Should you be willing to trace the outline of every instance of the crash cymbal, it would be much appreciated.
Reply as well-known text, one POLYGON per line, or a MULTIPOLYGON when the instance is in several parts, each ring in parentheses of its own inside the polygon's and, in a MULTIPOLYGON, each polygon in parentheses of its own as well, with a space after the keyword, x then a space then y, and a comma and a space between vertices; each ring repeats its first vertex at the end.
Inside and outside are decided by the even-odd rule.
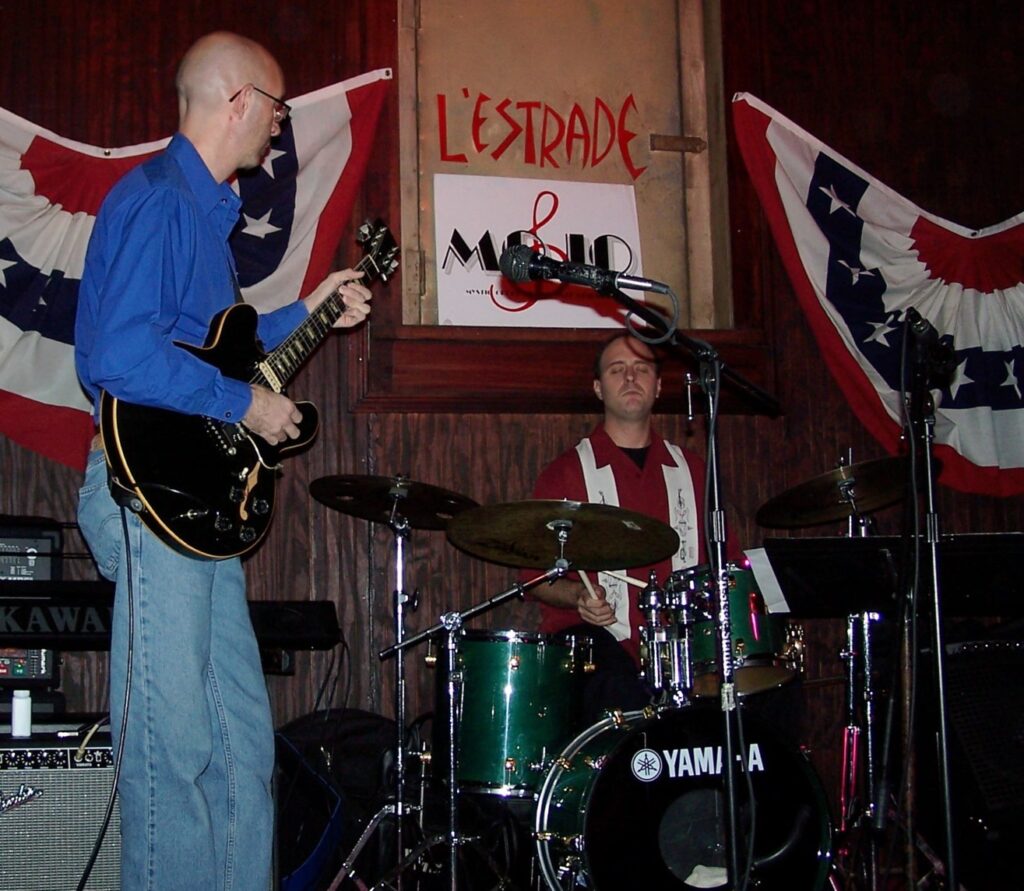
POLYGON ((401 476, 391 477, 351 475, 318 478, 309 485, 314 498, 329 507, 346 514, 382 524, 390 524, 396 513, 406 520, 410 528, 426 530, 443 530, 454 515, 477 506, 476 502, 460 494, 427 484, 415 482, 401 476))
POLYGON ((481 559, 508 566, 527 568, 550 568, 559 556, 559 530, 566 532, 564 555, 574 569, 595 570, 622 569, 653 564, 673 554, 679 547, 679 535, 668 525, 645 515, 606 505, 556 500, 529 500, 474 508, 461 514, 448 525, 448 538, 458 548, 481 559))
POLYGON ((857 513, 866 514, 898 502, 904 496, 907 473, 907 459, 903 457, 887 457, 841 467, 797 485, 764 503, 756 513, 756 522, 762 526, 776 528, 797 528, 816 525, 848 518, 854 512, 850 500, 844 497, 844 490, 850 486, 857 513))

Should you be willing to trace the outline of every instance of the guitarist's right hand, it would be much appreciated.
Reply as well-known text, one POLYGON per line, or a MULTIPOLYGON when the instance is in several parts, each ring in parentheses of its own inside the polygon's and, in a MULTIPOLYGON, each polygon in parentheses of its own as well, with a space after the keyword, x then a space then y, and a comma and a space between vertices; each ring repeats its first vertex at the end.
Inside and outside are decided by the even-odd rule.
POLYGON ((300 432, 297 423, 302 420, 302 416, 295 404, 288 397, 258 385, 251 385, 253 397, 249 408, 242 420, 243 425, 272 445, 276 445, 290 438, 297 438, 300 432))

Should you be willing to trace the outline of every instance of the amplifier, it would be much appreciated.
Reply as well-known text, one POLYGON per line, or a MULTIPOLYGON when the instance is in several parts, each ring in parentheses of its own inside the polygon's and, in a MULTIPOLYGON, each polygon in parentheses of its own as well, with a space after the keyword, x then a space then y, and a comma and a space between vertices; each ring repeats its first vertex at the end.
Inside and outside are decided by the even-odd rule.
MULTIPOLYGON (((0 889, 47 889, 51 891, 72 891, 77 887, 98 835, 113 782, 113 759, 109 733, 97 733, 86 747, 50 731, 23 740, 0 736, 0 889)), ((119 810, 116 806, 86 889, 93 891, 118 891, 120 884, 120 833, 119 810)))

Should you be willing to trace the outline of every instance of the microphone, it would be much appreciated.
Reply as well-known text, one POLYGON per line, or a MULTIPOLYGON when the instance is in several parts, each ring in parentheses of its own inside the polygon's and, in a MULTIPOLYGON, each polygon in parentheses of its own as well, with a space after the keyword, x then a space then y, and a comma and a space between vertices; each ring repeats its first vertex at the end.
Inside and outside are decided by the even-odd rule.
POLYGON ((932 323, 921 315, 914 307, 909 307, 905 315, 906 323, 913 341, 913 358, 930 388, 941 388, 948 385, 957 365, 955 352, 951 344, 941 342, 939 333, 932 323))
POLYGON ((929 345, 938 343, 939 339, 938 332, 929 320, 925 318, 913 307, 909 307, 906 312, 906 319, 911 333, 917 341, 929 345))
POLYGON ((668 286, 659 282, 609 270, 597 266, 557 260, 537 253, 528 245, 517 244, 507 247, 500 256, 499 267, 503 275, 511 281, 519 283, 531 280, 557 280, 567 284, 579 284, 607 294, 619 288, 669 293, 668 286))

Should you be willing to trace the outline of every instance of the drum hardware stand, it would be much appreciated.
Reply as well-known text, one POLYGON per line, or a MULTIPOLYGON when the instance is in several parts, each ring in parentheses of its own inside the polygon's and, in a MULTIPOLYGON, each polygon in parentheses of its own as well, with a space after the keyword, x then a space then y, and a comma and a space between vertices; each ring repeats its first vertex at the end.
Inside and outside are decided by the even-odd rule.
MULTIPOLYGON (((859 823, 867 829, 868 849, 868 891, 878 891, 878 840, 875 830, 875 816, 887 803, 874 800, 880 786, 876 781, 874 718, 875 691, 873 682, 872 623, 880 620, 880 614, 873 612, 847 615, 846 646, 840 657, 846 662, 846 725, 844 729, 842 746, 843 756, 840 801, 839 834, 844 836, 859 823), (863 724, 858 721, 857 695, 858 667, 862 680, 863 724), (861 785, 860 755, 863 746, 865 760, 864 783, 861 785)), ((848 847, 843 853, 850 854, 848 847)))
POLYGON ((692 635, 693 617, 688 588, 673 591, 667 583, 664 590, 658 586, 656 576, 652 570, 648 583, 640 592, 640 609, 646 618, 646 624, 640 628, 642 641, 647 650, 649 670, 646 679, 652 688, 661 694, 660 706, 666 708, 680 708, 690 703, 690 692, 693 686, 692 665, 692 635), (670 620, 667 625, 658 621, 663 609, 669 612, 670 620), (669 677, 664 676, 667 661, 669 677))
MULTIPOLYGON (((866 829, 868 849, 868 885, 866 891, 877 891, 879 882, 878 839, 875 829, 877 813, 886 807, 886 802, 875 800, 880 788, 877 780, 875 756, 875 693, 873 677, 874 666, 872 624, 881 618, 878 612, 850 613, 846 618, 846 645, 840 656, 846 663, 846 724, 843 730, 839 833, 845 837, 858 823, 866 829), (865 767, 862 786, 861 781, 860 756, 863 750, 865 767), (859 710, 856 703, 859 685, 863 709, 859 710), (862 682, 858 685, 858 673, 862 682)), ((874 521, 858 509, 856 497, 856 476, 837 482, 840 500, 848 503, 847 538, 868 537, 874 521)), ((848 454, 839 464, 852 466, 852 455, 848 454)), ((839 851, 850 857, 850 849, 839 851)))
MULTIPOLYGON (((569 568, 568 562, 561 555, 551 569, 525 583, 517 584, 490 598, 463 611, 452 611, 442 614, 438 623, 381 651, 378 658, 383 661, 398 653, 400 659, 405 649, 444 633, 447 670, 447 727, 449 734, 448 762, 447 766, 448 794, 447 804, 448 830, 446 836, 436 836, 413 852, 401 868, 417 859, 430 848, 443 843, 448 847, 449 888, 453 891, 458 889, 458 849, 476 838, 460 835, 458 829, 458 803, 461 793, 457 779, 459 732, 459 721, 456 703, 461 699, 461 673, 456 666, 456 649, 458 635, 465 621, 490 610, 513 597, 522 597, 526 591, 544 582, 551 582, 564 576, 569 568)), ((562 554, 572 525, 569 521, 552 523, 562 554)))
MULTIPOLYGON (((908 425, 912 457, 919 455, 924 461, 925 498, 925 532, 929 550, 932 603, 932 641, 938 712, 937 747, 943 815, 947 888, 959 890, 955 859, 947 704, 944 629, 939 563, 940 524, 935 499, 935 471, 933 451, 935 418, 935 407, 931 389, 947 385, 957 364, 951 346, 939 343, 938 331, 912 307, 905 312, 904 347, 912 340, 912 380, 908 401, 908 425)), ((911 458, 911 483, 916 491, 916 462, 911 458)), ((911 621, 916 621, 916 613, 911 613, 911 621)))

